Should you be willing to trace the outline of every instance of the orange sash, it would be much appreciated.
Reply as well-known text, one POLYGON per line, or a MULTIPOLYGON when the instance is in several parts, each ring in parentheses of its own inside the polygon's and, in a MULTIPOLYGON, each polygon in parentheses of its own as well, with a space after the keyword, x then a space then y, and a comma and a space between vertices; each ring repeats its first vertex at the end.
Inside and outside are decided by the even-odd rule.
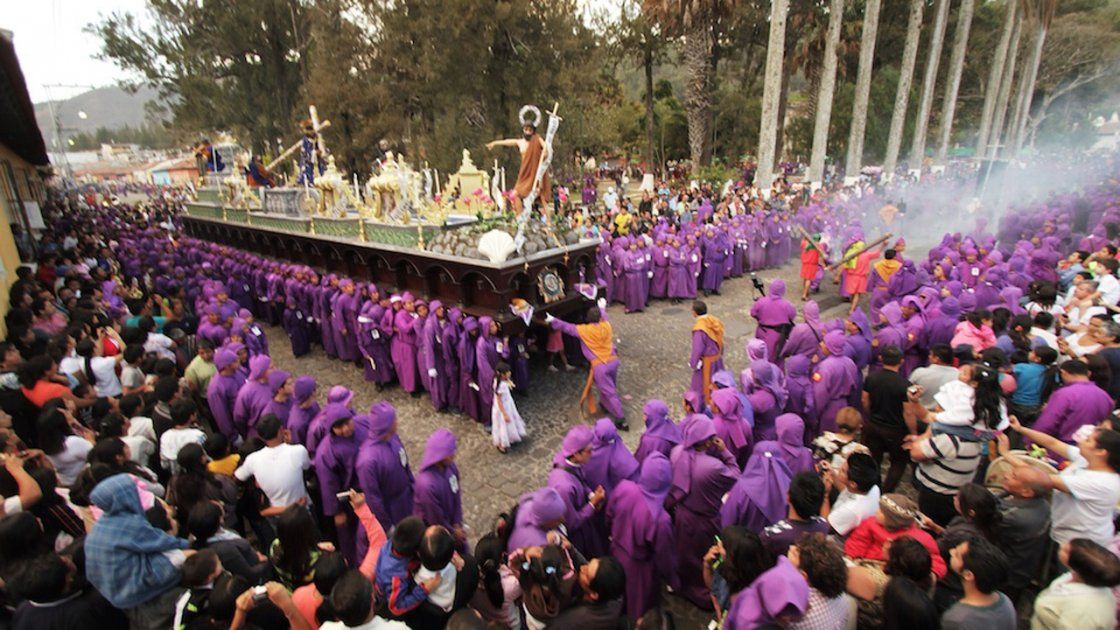
POLYGON ((716 343, 719 351, 716 355, 703 355, 701 368, 702 374, 702 394, 705 402, 710 408, 712 404, 710 396, 711 388, 712 364, 721 358, 724 345, 724 326, 721 320, 711 315, 706 314, 696 318, 692 331, 701 331, 716 343))
POLYGON ((602 321, 595 324, 585 324, 576 326, 577 333, 580 339, 588 348, 594 356, 589 369, 587 380, 579 401, 579 405, 582 412, 586 401, 587 415, 594 415, 598 405, 591 391, 595 368, 617 358, 613 350, 613 329, 608 321, 602 321))

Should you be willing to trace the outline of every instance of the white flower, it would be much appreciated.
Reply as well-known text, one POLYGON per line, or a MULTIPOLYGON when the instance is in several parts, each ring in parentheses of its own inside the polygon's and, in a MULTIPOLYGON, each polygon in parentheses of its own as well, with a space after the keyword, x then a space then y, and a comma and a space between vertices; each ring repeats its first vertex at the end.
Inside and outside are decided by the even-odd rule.
POLYGON ((301 53, 297 50, 293 49, 289 49, 285 55, 285 59, 291 63, 295 63, 299 61, 301 57, 301 53))

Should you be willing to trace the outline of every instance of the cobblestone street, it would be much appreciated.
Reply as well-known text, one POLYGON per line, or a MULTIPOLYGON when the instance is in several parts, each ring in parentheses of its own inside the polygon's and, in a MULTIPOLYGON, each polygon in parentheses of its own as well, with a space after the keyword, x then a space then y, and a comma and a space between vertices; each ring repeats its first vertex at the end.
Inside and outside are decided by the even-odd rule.
MULTIPOLYGON (((317 345, 310 355, 294 360, 282 328, 269 329, 270 347, 274 361, 284 369, 317 377, 320 400, 332 384, 343 384, 356 392, 354 408, 362 414, 377 400, 389 400, 398 410, 400 433, 414 467, 419 464, 428 435, 437 428, 448 427, 457 434, 465 516, 473 541, 491 527, 496 516, 513 505, 520 495, 544 485, 554 456, 566 431, 581 420, 576 405, 586 378, 585 366, 568 373, 546 371, 543 351, 533 354, 531 390, 515 399, 530 432, 528 439, 505 455, 498 453, 480 425, 464 416, 434 413, 427 396, 415 400, 394 386, 380 393, 364 381, 361 369, 328 359, 317 345)), ((608 308, 622 364, 618 382, 631 432, 620 434, 633 451, 644 427, 642 408, 647 399, 660 398, 668 403, 675 419, 681 419, 680 399, 691 377, 688 362, 692 321, 689 302, 655 301, 645 313, 625 314, 620 304, 608 308)), ((752 284, 748 276, 724 282, 721 295, 705 298, 711 313, 723 320, 726 328, 725 364, 737 375, 746 365, 745 343, 753 336, 755 325, 748 315, 752 301, 752 284)), ((798 263, 792 262, 781 269, 761 271, 757 277, 766 284, 779 276, 787 282, 787 297, 800 309, 800 281, 797 277, 798 263)), ((823 320, 846 314, 847 304, 841 301, 830 281, 825 281, 818 296, 823 320)), ((669 598, 681 628, 700 628, 708 618, 677 598, 669 598)))

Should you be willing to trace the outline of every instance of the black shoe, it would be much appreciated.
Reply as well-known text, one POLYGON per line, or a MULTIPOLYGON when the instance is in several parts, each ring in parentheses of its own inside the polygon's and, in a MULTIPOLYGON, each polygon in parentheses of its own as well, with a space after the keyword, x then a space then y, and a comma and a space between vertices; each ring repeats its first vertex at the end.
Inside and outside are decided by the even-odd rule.
POLYGON ((625 421, 616 424, 616 428, 621 431, 628 432, 630 429, 630 425, 625 421))
POLYGON ((410 392, 410 396, 413 398, 417 398, 421 397, 422 393, 423 392, 417 391, 413 391, 415 392, 410 392))

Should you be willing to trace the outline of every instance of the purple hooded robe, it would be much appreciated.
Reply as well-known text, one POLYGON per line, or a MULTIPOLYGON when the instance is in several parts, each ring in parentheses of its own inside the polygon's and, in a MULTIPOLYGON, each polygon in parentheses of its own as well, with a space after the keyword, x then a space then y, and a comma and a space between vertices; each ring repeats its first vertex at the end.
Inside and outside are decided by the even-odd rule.
POLYGON ((463 515, 459 470, 455 462, 445 463, 446 458, 453 457, 457 450, 457 442, 453 433, 444 427, 432 433, 427 442, 420 470, 415 479, 413 512, 428 525, 441 525, 451 532, 461 529, 463 522, 463 515))
POLYGON ((787 497, 790 482, 793 476, 788 466, 781 456, 778 443, 766 441, 756 444, 746 467, 728 494, 727 499, 720 509, 720 526, 740 525, 752 531, 759 532, 786 517, 788 512, 787 497))
POLYGON ((634 454, 635 459, 641 464, 652 453, 659 452, 667 457, 673 447, 681 441, 680 429, 669 416, 669 408, 664 401, 654 399, 646 402, 643 408, 646 429, 640 437, 638 446, 634 454))
POLYGON ((413 513, 413 490, 414 478, 402 443, 395 430, 396 412, 390 403, 382 401, 373 405, 370 411, 370 428, 368 437, 361 445, 358 453, 356 466, 359 483, 372 512, 387 533, 400 521, 413 513))
POLYGON ((766 342, 768 350, 768 358, 775 362, 781 351, 788 329, 797 315, 796 310, 790 302, 784 298, 786 286, 782 279, 774 279, 770 285, 768 295, 755 301, 749 314, 758 321, 758 325, 755 332, 756 337, 766 342))
POLYGON ((844 335, 837 330, 826 334, 824 343, 828 354, 817 366, 813 374, 814 394, 819 416, 819 432, 835 431, 837 426, 835 419, 837 412, 845 406, 861 407, 861 375, 854 362, 843 354, 845 342, 844 335))

